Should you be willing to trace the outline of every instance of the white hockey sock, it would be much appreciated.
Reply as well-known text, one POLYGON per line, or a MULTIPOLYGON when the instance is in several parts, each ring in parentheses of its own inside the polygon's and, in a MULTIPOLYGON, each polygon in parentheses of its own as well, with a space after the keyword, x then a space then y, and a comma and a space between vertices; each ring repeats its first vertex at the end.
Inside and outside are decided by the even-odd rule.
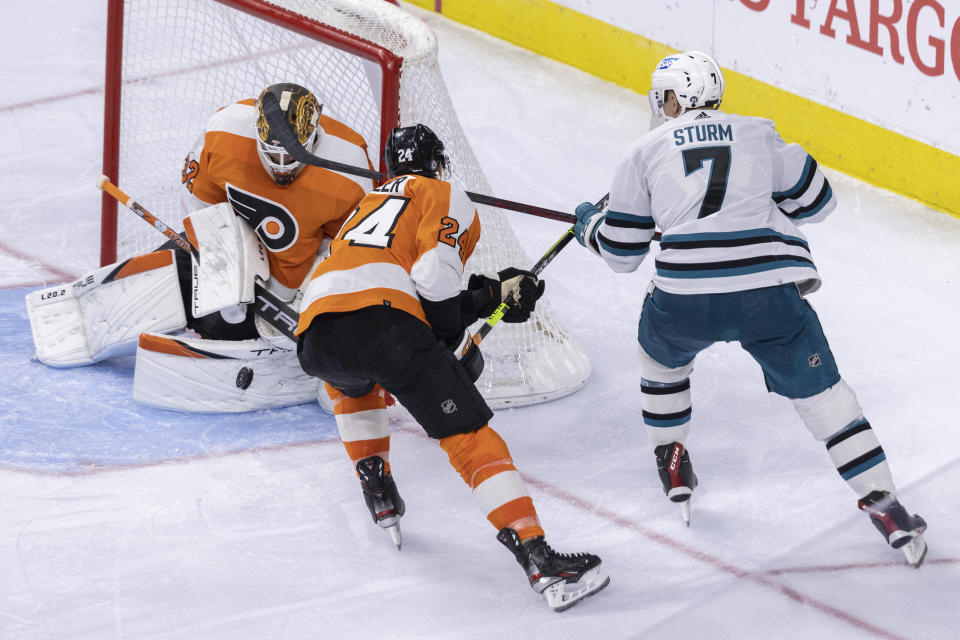
POLYGON ((676 382, 657 382, 641 379, 641 401, 643 420, 646 426, 650 443, 655 446, 677 442, 683 442, 689 433, 692 409, 689 377, 676 382))
POLYGON ((860 498, 875 490, 887 491, 895 493, 895 489, 885 454, 872 428, 867 420, 861 416, 825 441, 826 448, 838 471, 860 498))

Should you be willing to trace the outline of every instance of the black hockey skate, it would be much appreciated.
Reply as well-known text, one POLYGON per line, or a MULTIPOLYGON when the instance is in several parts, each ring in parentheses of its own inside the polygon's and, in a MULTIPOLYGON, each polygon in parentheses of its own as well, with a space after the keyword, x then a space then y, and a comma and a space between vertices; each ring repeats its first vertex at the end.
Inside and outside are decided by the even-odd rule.
POLYGON ((554 551, 546 542, 541 535, 521 542, 516 531, 505 527, 497 534, 497 539, 511 551, 528 576, 530 586, 537 592, 544 595, 550 608, 558 612, 565 610, 606 587, 609 583, 609 577, 600 569, 601 559, 595 555, 587 553, 569 554, 561 554, 554 551))
POLYGON ((868 513, 872 522, 892 547, 902 549, 909 563, 918 568, 925 558, 927 547, 923 535, 927 527, 926 522, 919 516, 915 514, 911 516, 893 495, 885 491, 873 491, 858 501, 859 509, 868 513))
POLYGON ((690 496, 699 483, 694 473, 688 452, 681 443, 675 442, 670 444, 657 446, 654 451, 657 461, 658 472, 668 499, 680 505, 682 519, 687 527, 690 522, 690 496))
POLYGON ((364 498, 374 522, 379 526, 387 530, 397 548, 401 549, 402 539, 399 521, 405 510, 405 504, 399 494, 391 474, 386 473, 383 459, 379 456, 372 456, 363 459, 358 462, 356 467, 362 486, 364 498))

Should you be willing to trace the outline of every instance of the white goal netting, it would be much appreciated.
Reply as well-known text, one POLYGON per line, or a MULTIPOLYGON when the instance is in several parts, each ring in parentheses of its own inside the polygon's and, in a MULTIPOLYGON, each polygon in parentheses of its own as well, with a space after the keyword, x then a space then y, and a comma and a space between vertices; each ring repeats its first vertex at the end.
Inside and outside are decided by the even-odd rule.
MULTIPOLYGON (((295 82, 313 90, 323 105, 323 112, 348 124, 366 138, 372 159, 378 163, 383 122, 396 125, 396 116, 384 107, 382 75, 396 73, 347 49, 378 45, 402 59, 399 80, 399 125, 423 122, 432 128, 444 142, 451 159, 452 182, 462 189, 491 195, 491 189, 461 127, 437 65, 437 46, 434 34, 420 19, 383 0, 276 0, 270 3, 253 0, 128 0, 124 3, 119 128, 118 184, 162 220, 174 227, 185 213, 181 204, 181 171, 186 153, 196 146, 208 119, 218 108, 239 100, 256 97, 264 87, 279 82, 295 82), (318 25, 333 26, 346 42, 333 47, 317 39, 318 25)), ((583 386, 590 374, 590 363, 558 319, 545 298, 529 322, 521 325, 500 324, 482 344, 487 367, 477 385, 492 407, 533 404, 567 394, 583 386)), ((483 228, 481 241, 467 268, 472 272, 493 273, 508 265, 528 267, 534 263, 522 250, 502 211, 479 206, 483 228)), ((118 213, 117 256, 118 260, 155 248, 163 239, 133 214, 118 213)), ((108 56, 117 55, 116 46, 108 46, 108 56)))

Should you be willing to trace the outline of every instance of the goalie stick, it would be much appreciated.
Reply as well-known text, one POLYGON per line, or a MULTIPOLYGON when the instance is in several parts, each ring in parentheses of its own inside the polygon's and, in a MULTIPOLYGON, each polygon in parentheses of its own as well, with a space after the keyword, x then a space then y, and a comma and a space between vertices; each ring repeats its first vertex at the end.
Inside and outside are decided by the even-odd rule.
MULTIPOLYGON (((297 139, 283 115, 276 96, 268 92, 262 97, 263 111, 271 131, 286 151, 297 161, 301 163, 347 174, 368 178, 379 181, 389 177, 384 173, 366 168, 357 167, 319 157, 309 152, 297 139)), ((476 203, 570 223, 576 222, 576 217, 570 214, 550 209, 467 191, 466 194, 471 201, 476 203)))
MULTIPOLYGON (((254 312, 273 327, 292 340, 296 341, 295 331, 299 318, 299 313, 290 307, 257 281, 254 288, 255 301, 254 312)), ((199 261, 199 254, 195 247, 186 239, 152 214, 130 196, 114 185, 106 175, 101 175, 96 182, 96 186, 125 206, 176 244, 178 248, 193 255, 199 261)))

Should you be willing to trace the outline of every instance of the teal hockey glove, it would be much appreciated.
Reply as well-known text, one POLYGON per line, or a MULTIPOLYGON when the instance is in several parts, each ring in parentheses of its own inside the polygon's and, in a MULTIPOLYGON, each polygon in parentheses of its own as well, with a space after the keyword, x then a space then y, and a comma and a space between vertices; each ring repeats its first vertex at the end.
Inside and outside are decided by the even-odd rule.
POLYGON ((593 204, 589 202, 584 202, 577 206, 575 212, 577 220, 574 226, 574 234, 579 243, 599 255, 599 251, 596 238, 598 228, 604 217, 603 213, 593 204))

